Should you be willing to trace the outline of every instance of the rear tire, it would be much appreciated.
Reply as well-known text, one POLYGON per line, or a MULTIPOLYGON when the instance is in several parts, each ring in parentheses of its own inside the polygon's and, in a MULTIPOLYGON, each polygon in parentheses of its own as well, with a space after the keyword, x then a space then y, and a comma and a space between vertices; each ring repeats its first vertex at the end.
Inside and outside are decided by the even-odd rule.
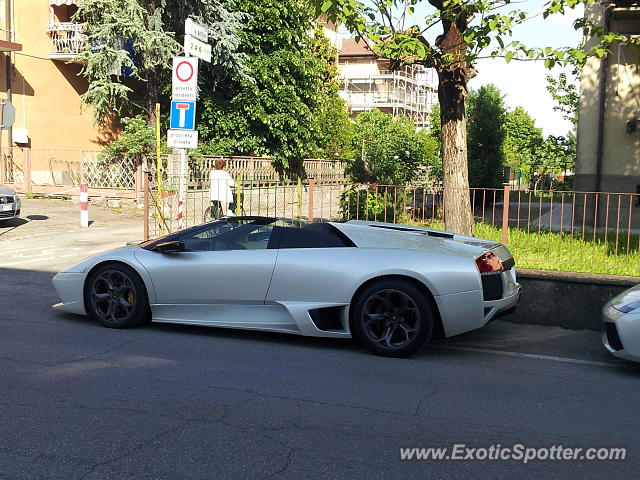
POLYGON ((379 355, 392 357, 403 357, 411 355, 420 349, 431 339, 434 329, 434 312, 431 303, 422 290, 407 280, 383 279, 368 286, 359 294, 352 305, 351 324, 351 332, 354 338, 373 352, 379 355))
POLYGON ((88 313, 106 327, 113 328, 126 328, 136 326, 150 319, 150 310, 146 288, 141 278, 132 268, 122 264, 106 264, 93 272, 87 280, 84 296, 86 309, 88 313))

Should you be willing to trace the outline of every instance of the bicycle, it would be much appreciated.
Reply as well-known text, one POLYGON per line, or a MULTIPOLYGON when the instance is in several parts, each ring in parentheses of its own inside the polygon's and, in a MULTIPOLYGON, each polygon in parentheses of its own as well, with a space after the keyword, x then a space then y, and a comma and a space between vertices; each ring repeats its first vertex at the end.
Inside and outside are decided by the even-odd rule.
MULTIPOLYGON (((217 220, 226 217, 230 216, 223 209, 222 202, 218 200, 211 200, 211 205, 205 209, 203 216, 203 222, 207 222, 217 220)), ((236 209, 237 203, 237 196, 235 190, 233 193, 233 201, 229 203, 228 210, 232 212, 231 216, 235 216, 236 209)), ((242 200, 241 198, 240 207, 240 213, 242 216, 246 215, 243 204, 242 200)))

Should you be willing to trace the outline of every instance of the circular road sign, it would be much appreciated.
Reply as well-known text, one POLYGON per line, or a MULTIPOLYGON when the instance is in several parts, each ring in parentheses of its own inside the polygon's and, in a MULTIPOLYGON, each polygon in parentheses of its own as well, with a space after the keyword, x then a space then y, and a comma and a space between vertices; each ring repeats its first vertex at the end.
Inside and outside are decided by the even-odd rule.
POLYGON ((194 71, 193 66, 188 61, 183 61, 177 64, 176 71, 176 76, 180 81, 185 82, 189 81, 193 77, 194 71))

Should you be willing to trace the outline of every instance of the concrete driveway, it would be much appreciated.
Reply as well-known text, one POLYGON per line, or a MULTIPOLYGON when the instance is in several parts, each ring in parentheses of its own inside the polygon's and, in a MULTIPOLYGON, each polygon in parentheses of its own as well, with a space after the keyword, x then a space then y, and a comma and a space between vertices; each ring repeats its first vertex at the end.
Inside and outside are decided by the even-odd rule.
POLYGON ((130 241, 138 241, 143 239, 143 219, 141 212, 135 211, 120 213, 105 207, 89 206, 90 227, 86 228, 80 227, 80 205, 68 201, 41 199, 22 199, 21 218, 8 221, 0 222, 0 268, 28 269, 41 271, 56 272, 86 257, 124 244, 130 241))

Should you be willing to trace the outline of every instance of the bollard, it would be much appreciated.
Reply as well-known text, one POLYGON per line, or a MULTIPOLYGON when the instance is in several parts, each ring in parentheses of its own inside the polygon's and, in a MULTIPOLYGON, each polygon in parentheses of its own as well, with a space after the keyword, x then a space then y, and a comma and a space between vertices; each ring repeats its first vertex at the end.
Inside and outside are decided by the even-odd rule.
POLYGON ((85 227, 85 228, 89 226, 88 219, 88 193, 87 184, 83 183, 80 187, 80 209, 81 207, 80 216, 80 223, 81 227, 85 227))
POLYGON ((177 217, 178 225, 178 230, 180 230, 184 229, 184 219, 183 215, 184 207, 184 203, 181 199, 178 202, 178 213, 177 217))
POLYGON ((314 219, 314 212, 313 207, 314 209, 313 201, 314 197, 315 179, 313 178, 309 178, 309 191, 308 198, 309 196, 308 207, 308 221, 313 223, 314 219))
POLYGON ((506 247, 508 244, 509 222, 510 193, 510 184, 507 182, 503 184, 504 199, 503 200, 503 208, 502 231, 502 244, 506 247))

